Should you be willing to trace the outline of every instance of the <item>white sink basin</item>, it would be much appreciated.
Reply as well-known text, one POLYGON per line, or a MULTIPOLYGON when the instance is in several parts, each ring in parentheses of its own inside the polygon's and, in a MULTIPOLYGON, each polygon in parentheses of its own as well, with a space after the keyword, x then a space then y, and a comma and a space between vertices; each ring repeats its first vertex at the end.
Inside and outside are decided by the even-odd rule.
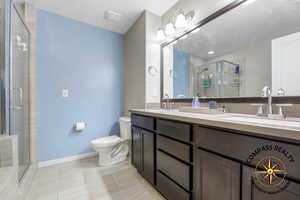
POLYGON ((224 117, 223 119, 232 121, 236 121, 249 123, 253 123, 266 125, 281 126, 289 127, 294 128, 300 128, 300 122, 293 121, 281 120, 274 120, 261 118, 247 117, 230 116, 228 117, 224 117))
POLYGON ((179 112, 195 113, 202 114, 224 114, 223 110, 221 109, 223 108, 211 109, 207 108, 209 107, 201 107, 197 108, 187 107, 179 107, 179 112))

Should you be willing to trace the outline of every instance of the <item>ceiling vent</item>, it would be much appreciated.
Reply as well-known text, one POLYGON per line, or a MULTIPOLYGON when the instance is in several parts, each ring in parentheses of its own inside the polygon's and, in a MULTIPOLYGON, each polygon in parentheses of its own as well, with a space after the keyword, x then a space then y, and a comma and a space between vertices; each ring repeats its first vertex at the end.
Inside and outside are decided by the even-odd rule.
POLYGON ((105 12, 104 17, 106 20, 116 22, 121 20, 121 16, 122 16, 121 14, 114 11, 109 10, 105 12))

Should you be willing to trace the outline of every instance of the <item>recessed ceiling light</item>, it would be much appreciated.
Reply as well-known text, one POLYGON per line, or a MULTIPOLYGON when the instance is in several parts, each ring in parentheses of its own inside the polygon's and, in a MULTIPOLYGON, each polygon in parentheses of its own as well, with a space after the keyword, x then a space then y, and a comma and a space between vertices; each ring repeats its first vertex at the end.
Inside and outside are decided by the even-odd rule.
POLYGON ((213 51, 209 51, 208 54, 211 55, 215 54, 215 52, 213 51))

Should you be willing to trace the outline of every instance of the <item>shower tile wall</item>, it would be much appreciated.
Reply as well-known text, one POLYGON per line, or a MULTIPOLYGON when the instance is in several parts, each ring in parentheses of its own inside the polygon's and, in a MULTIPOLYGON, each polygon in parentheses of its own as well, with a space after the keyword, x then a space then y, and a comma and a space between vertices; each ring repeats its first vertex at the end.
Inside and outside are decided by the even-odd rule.
POLYGON ((12 154, 13 156, 12 141, 9 139, 0 139, 0 167, 8 167, 13 165, 13 159, 12 154))
POLYGON ((17 195, 18 195, 17 166, 18 161, 17 160, 17 137, 15 136, 0 136, 0 190, 0 199, 3 200, 22 200, 22 198, 18 198, 17 195))

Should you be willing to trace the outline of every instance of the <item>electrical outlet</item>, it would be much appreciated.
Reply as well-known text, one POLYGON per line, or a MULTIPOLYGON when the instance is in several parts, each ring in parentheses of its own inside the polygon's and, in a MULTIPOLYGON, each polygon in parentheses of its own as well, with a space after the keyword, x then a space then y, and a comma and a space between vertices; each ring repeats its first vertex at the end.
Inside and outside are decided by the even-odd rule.
POLYGON ((62 89, 62 97, 67 98, 65 97, 69 97, 69 90, 67 89, 62 89))

